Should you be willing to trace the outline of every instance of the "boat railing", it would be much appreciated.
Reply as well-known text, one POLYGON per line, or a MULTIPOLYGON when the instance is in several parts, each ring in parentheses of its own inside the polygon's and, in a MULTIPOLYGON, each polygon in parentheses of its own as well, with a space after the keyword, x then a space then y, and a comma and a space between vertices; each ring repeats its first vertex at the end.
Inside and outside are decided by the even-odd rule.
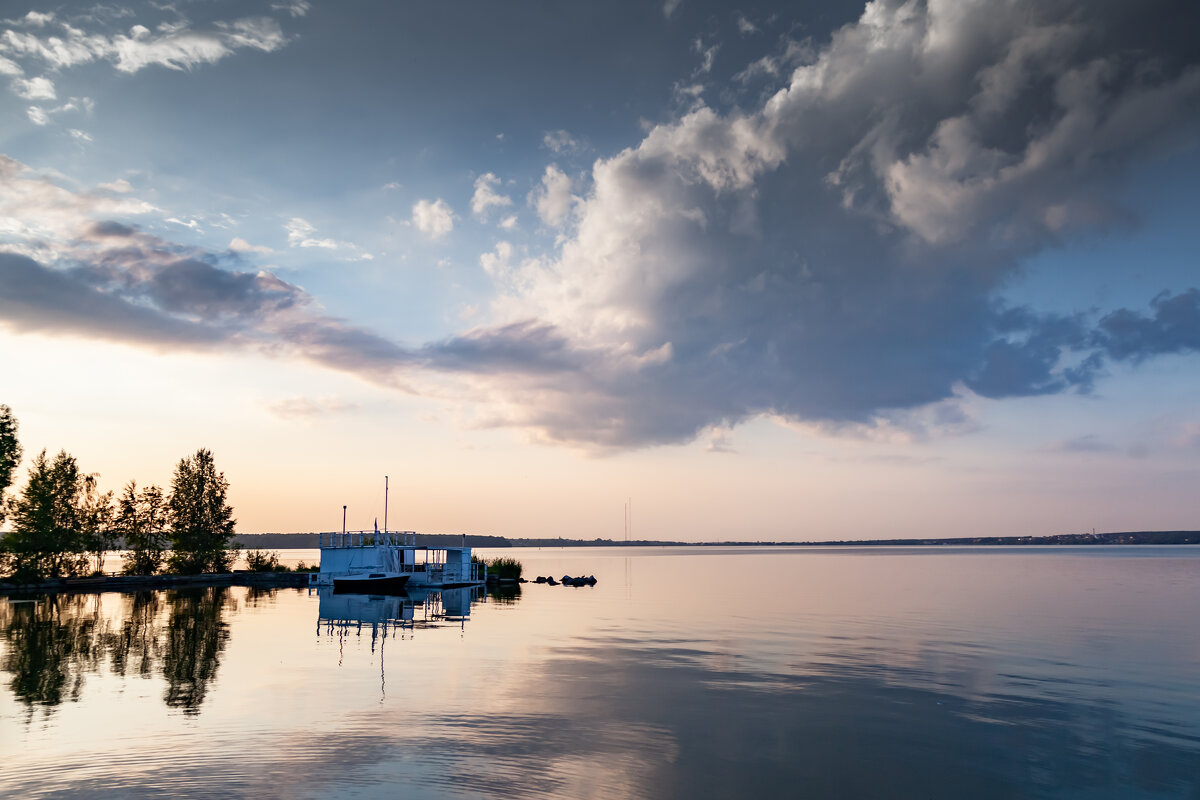
POLYGON ((388 531, 360 530, 362 531, 322 532, 318 534, 320 548, 340 548, 373 547, 379 544, 394 546, 412 546, 415 541, 416 532, 412 531, 388 531))

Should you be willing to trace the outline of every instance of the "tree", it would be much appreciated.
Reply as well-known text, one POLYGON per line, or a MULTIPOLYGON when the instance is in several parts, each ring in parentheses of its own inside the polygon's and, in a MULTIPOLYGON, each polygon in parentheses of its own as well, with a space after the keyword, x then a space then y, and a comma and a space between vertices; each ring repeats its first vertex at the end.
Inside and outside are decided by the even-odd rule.
POLYGON ((124 540, 127 552, 124 557, 124 570, 125 574, 146 575, 154 574, 162 567, 167 547, 166 524, 167 510, 166 501, 160 488, 155 485, 146 486, 139 493, 135 481, 131 480, 126 486, 117 503, 115 522, 115 530, 124 540))
POLYGON ((232 514, 233 509, 225 502, 228 483, 223 474, 216 470, 211 451, 201 448, 193 456, 184 458, 177 464, 172 481, 172 491, 167 503, 173 551, 169 561, 172 571, 184 574, 227 571, 236 557, 238 549, 232 544, 235 524, 232 514))
POLYGON ((17 436, 18 424, 9 406, 0 404, 0 524, 4 523, 6 516, 5 493, 12 483, 13 474, 21 459, 22 451, 17 436))
POLYGON ((61 450, 51 463, 43 450, 31 463, 27 485, 21 495, 11 503, 13 530, 3 541, 4 548, 12 563, 13 573, 19 580, 76 575, 86 570, 90 545, 81 528, 81 501, 83 497, 84 480, 73 457, 61 450))
POLYGON ((88 474, 81 477, 78 505, 80 533, 87 550, 91 552, 95 559, 95 572, 102 572, 105 554, 115 546, 117 535, 115 528, 112 491, 101 494, 97 489, 98 474, 88 474))

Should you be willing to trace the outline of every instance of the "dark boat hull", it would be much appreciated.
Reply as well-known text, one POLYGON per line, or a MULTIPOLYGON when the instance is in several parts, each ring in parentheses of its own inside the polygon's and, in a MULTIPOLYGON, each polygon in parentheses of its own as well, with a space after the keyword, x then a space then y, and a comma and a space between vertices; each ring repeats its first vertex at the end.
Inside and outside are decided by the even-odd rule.
POLYGON ((405 592, 405 587, 409 580, 409 575, 396 575, 379 578, 353 577, 333 579, 335 593, 386 594, 401 594, 405 592))

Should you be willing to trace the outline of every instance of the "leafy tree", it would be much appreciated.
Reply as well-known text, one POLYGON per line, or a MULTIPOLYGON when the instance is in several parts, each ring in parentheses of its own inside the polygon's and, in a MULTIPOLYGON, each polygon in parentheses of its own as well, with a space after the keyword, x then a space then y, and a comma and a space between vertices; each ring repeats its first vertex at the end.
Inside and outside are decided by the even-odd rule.
POLYGON ((289 571, 286 566, 280 564, 278 552, 253 549, 249 549, 245 555, 248 572, 280 572, 289 571))
POLYGON ((13 415, 10 407, 6 405, 0 405, 0 524, 4 524, 6 511, 5 493, 12 483, 12 477, 21 458, 22 452, 17 436, 18 428, 17 420, 13 415))
POLYGON ((232 508, 225 502, 228 483, 223 474, 216 470, 211 451, 202 448, 192 456, 183 458, 177 465, 172 480, 172 491, 167 503, 173 551, 169 561, 172 571, 184 574, 227 571, 236 557, 237 549, 233 542, 235 521, 232 517, 232 508))
POLYGON ((126 486, 117 503, 115 518, 115 529, 117 534, 123 537, 127 551, 124 557, 124 570, 125 574, 150 575, 158 571, 163 564, 167 547, 166 525, 167 521, 166 499, 158 486, 152 484, 138 491, 135 481, 131 480, 126 486))
POLYGON ((115 526, 112 491, 100 494, 97 490, 98 475, 90 474, 81 477, 78 507, 80 533, 84 543, 95 559, 94 572, 102 572, 105 553, 114 549, 118 535, 115 526))
POLYGON ((76 575, 86 570, 90 545, 81 527, 81 505, 84 489, 84 480, 73 457, 62 451, 50 462, 44 449, 30 465, 28 482, 21 495, 11 503, 13 530, 3 541, 14 576, 21 580, 76 575))

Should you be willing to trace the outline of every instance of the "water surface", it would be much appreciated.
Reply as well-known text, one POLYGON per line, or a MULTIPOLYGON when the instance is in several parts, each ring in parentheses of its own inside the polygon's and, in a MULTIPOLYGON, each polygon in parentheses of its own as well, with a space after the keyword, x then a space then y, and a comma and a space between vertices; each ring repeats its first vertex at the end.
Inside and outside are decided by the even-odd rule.
POLYGON ((595 574, 592 589, 526 584, 512 597, 464 591, 386 599, 348 598, 304 590, 261 592, 241 588, 0 600, 0 795, 31 797, 561 797, 906 796, 958 798, 1200 797, 1200 547, 954 548, 837 549, 605 548, 494 551, 521 559, 528 575, 595 574))

